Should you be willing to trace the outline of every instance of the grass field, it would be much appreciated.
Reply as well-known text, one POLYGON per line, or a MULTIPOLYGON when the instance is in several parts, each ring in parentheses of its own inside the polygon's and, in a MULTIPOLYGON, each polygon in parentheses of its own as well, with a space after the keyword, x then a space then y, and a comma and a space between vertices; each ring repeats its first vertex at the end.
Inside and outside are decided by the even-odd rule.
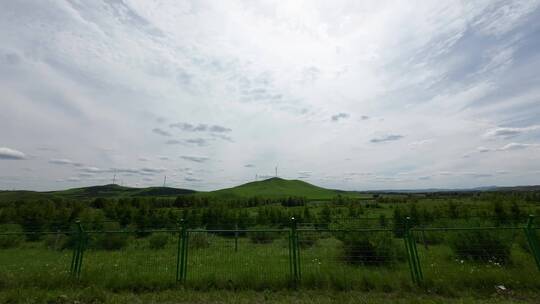
MULTIPOLYGON (((397 258, 386 264, 350 264, 343 259, 344 245, 329 233, 300 231, 299 241, 308 240, 306 233, 317 233, 317 239, 309 238, 311 246, 300 246, 300 257, 301 273, 300 288, 307 290, 344 290, 387 293, 420 291, 446 296, 455 296, 461 294, 488 294, 496 291, 497 286, 503 286, 508 291, 523 293, 540 291, 540 274, 530 253, 513 241, 510 254, 511 260, 505 264, 487 261, 460 260, 445 243, 418 247, 424 278, 422 286, 416 286, 412 283, 401 239, 394 239, 398 247, 397 258)), ((64 287, 83 288, 93 287, 115 292, 134 291, 162 291, 179 288, 175 281, 178 235, 173 233, 160 232, 167 239, 162 249, 153 249, 149 243, 150 237, 137 238, 132 234, 122 234, 127 240, 127 246, 118 250, 88 249, 85 253, 80 281, 74 281, 68 274, 72 251, 47 249, 48 241, 25 242, 15 248, 0 250, 0 286, 5 289, 60 289, 64 287)), ((185 287, 196 290, 224 289, 229 290, 286 290, 292 288, 289 261, 288 232, 278 233, 273 232, 273 242, 255 243, 248 237, 239 237, 238 242, 232 237, 225 237, 196 231, 190 233, 191 245, 188 250, 188 269, 185 287), (204 234, 203 242, 197 234, 204 234)))

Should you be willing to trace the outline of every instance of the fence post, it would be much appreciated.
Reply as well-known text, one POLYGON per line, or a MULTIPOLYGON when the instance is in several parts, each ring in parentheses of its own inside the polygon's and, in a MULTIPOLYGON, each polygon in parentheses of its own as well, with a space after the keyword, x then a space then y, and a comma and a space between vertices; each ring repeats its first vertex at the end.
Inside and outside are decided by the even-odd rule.
POLYGON ((405 228, 404 240, 407 253, 408 264, 410 269, 412 281, 419 286, 423 278, 423 274, 421 268, 418 254, 416 246, 416 242, 413 236, 410 231, 411 227, 410 226, 410 217, 406 217, 405 228))
POLYGON ((535 260, 538 270, 540 270, 540 247, 539 243, 534 227, 534 220, 535 216, 530 214, 527 224, 526 228, 524 229, 531 252, 535 260))
POLYGON ((294 287, 297 287, 300 278, 299 267, 300 269, 299 260, 298 241, 297 228, 297 224, 296 220, 293 216, 291 219, 290 242, 289 241, 290 265, 291 275, 293 282, 294 287))
POLYGON ((235 240, 235 252, 239 251, 238 250, 238 224, 235 224, 235 236, 234 234, 235 240))
POLYGON ((181 261, 181 247, 182 233, 183 219, 180 219, 176 226, 178 234, 177 245, 177 251, 176 270, 176 279, 175 277, 176 282, 178 282, 180 277, 181 261))
POLYGON ((183 219, 181 219, 178 225, 178 231, 179 233, 177 247, 177 265, 176 278, 176 282, 182 281, 184 283, 186 279, 187 267, 187 235, 188 237, 187 230, 186 221, 183 219))
POLYGON ((84 230, 80 221, 78 219, 76 222, 77 234, 77 238, 72 258, 70 270, 70 274, 77 279, 80 278, 81 269, 82 269, 83 256, 85 248, 85 242, 86 240, 84 230))

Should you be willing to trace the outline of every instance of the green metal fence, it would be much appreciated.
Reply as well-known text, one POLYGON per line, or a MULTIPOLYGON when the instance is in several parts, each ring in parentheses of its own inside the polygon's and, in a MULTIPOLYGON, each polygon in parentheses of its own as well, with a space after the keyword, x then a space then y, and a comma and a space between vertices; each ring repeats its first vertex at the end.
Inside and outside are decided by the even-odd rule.
POLYGON ((345 228, 333 225, 318 226, 307 224, 298 225, 293 218, 288 226, 260 229, 237 229, 221 230, 189 229, 185 222, 180 221, 176 228, 144 230, 88 230, 79 222, 65 231, 0 231, 0 283, 5 284, 52 286, 59 281, 78 281, 116 288, 143 286, 148 288, 181 285, 197 287, 224 288, 241 286, 250 288, 311 287, 368 288, 373 285, 382 285, 391 288, 404 285, 433 286, 452 280, 459 281, 465 287, 502 284, 527 288, 540 288, 540 258, 539 231, 531 216, 527 225, 506 227, 410 227, 408 220, 402 232, 387 228, 345 228))

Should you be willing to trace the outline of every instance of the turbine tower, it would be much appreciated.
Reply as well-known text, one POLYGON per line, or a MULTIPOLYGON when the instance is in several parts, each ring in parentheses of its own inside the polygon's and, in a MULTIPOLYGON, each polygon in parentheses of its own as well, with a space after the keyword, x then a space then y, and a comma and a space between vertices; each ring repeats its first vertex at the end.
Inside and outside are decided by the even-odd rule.
POLYGON ((278 167, 276 164, 275 171, 275 177, 278 177, 278 167))
POLYGON ((166 185, 166 174, 164 177, 163 187, 167 186, 166 185))

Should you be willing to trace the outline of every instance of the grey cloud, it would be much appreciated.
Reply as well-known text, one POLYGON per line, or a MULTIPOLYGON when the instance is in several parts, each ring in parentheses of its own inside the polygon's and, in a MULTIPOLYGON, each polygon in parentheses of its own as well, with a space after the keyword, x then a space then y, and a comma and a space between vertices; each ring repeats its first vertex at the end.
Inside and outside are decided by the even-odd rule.
POLYGON ((219 133, 231 132, 232 130, 232 129, 217 125, 214 125, 209 128, 209 130, 210 132, 219 133))
POLYGON ((95 167, 84 167, 79 169, 80 171, 90 173, 98 173, 107 172, 107 170, 103 170, 99 168, 95 167))
POLYGON ((140 173, 140 170, 136 169, 128 168, 112 168, 107 171, 107 172, 114 173, 127 173, 136 174, 140 173))
POLYGON ((517 128, 501 127, 492 129, 487 131, 485 134, 486 137, 499 137, 508 138, 513 137, 524 134, 526 133, 535 131, 540 130, 540 125, 532 125, 532 126, 517 128))
POLYGON ((177 128, 183 131, 190 132, 202 132, 221 133, 225 133, 230 132, 233 130, 232 129, 222 126, 217 125, 199 124, 196 125, 188 123, 182 122, 177 122, 179 123, 174 123, 169 125, 170 128, 177 128))
POLYGON ((500 151, 519 150, 520 150, 532 147, 540 147, 540 144, 535 144, 517 143, 510 143, 496 150, 500 151))
POLYGON ((26 155, 22 152, 14 149, 12 149, 5 147, 0 147, 0 159, 3 160, 22 160, 26 159, 26 155))
POLYGON ((231 137, 224 134, 219 134, 211 133, 210 135, 214 138, 218 138, 223 140, 226 141, 230 142, 234 142, 232 138, 231 137))
POLYGON ((368 120, 370 117, 366 115, 363 115, 359 118, 362 120, 368 120))
POLYGON ((83 173, 79 173, 78 176, 79 177, 84 178, 93 177, 94 175, 93 173, 81 172, 83 173))
POLYGON ((190 182, 200 182, 203 180, 201 179, 190 177, 185 177, 184 180, 190 182))
POLYGON ((245 165, 244 166, 244 167, 248 168, 252 168, 256 167, 252 164, 247 164, 245 165))
POLYGON ((391 134, 382 137, 376 138, 371 139, 370 142, 373 143, 378 143, 392 141, 396 141, 402 139, 404 136, 397 134, 391 134))
POLYGON ((177 140, 175 139, 166 141, 166 144, 169 145, 191 145, 204 146, 208 145, 208 141, 206 139, 200 138, 193 138, 191 139, 181 140, 177 140))
POLYGON ((18 65, 22 60, 20 56, 16 53, 11 52, 8 52, 4 53, 0 53, 0 63, 3 63, 9 65, 18 65))
POLYGON ((165 169, 161 168, 143 168, 138 172, 150 174, 162 173, 166 171, 165 169))
POLYGON ((152 131, 153 132, 159 135, 169 137, 172 135, 170 133, 166 131, 161 129, 162 128, 156 128, 152 129, 152 131))
POLYGON ((61 165, 71 165, 75 163, 72 160, 68 159, 50 159, 48 162, 52 164, 61 165))
POLYGON ((150 160, 144 157, 139 157, 138 160, 144 162, 146 162, 150 160))
POLYGON ((161 160, 166 161, 170 160, 170 158, 166 156, 159 156, 161 157, 157 157, 161 160))
POLYGON ((478 152, 483 153, 490 152, 491 150, 491 149, 484 147, 479 147, 477 148, 478 152))
POLYGON ((194 144, 198 146, 203 146, 207 145, 207 141, 205 139, 201 138, 194 138, 192 139, 188 139, 184 141, 189 144, 194 144))
POLYGON ((196 162, 200 163, 205 162, 210 159, 208 157, 192 156, 181 156, 182 159, 194 162, 196 162))
POLYGON ((303 179, 305 179, 311 177, 312 173, 311 171, 299 171, 298 174, 298 178, 303 179))
POLYGON ((346 113, 337 113, 339 114, 332 115, 331 118, 332 121, 336 122, 342 119, 346 119, 350 117, 350 115, 346 113))
POLYGON ((485 178, 493 176, 491 175, 493 174, 483 173, 464 173, 464 175, 469 176, 475 178, 485 178))

